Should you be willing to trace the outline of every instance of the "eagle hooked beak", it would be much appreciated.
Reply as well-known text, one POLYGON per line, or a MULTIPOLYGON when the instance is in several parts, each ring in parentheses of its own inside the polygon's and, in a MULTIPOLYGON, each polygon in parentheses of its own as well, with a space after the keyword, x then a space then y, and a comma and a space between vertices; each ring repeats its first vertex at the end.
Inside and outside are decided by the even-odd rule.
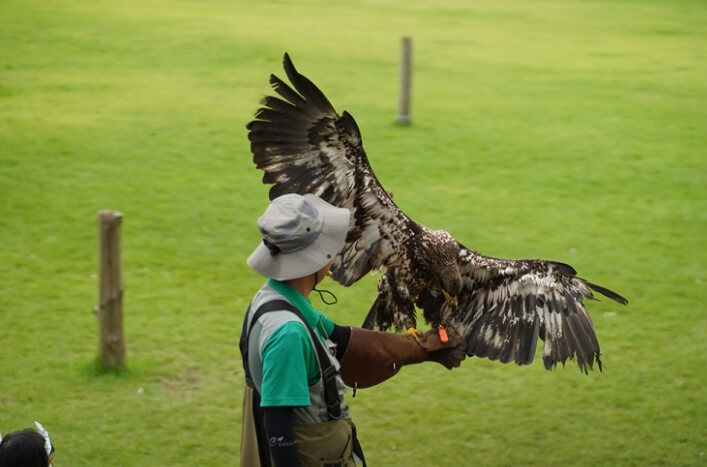
POLYGON ((448 304, 455 307, 458 305, 458 300, 454 297, 449 294, 446 290, 442 289, 441 289, 445 299, 448 304))

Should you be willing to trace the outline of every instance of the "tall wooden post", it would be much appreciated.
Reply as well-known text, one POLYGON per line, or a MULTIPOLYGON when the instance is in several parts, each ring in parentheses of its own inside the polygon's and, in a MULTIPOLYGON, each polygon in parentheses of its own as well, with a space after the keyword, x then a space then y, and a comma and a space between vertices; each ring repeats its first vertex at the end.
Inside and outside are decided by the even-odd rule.
POLYGON ((412 67, 412 39, 409 37, 402 37, 402 49, 400 73, 399 111, 396 120, 399 124, 407 124, 411 123, 410 108, 411 79, 412 67))
POLYGON ((99 303, 96 309, 99 323, 99 335, 100 353, 102 364, 108 368, 116 369, 122 366, 125 358, 125 344, 123 334, 123 289, 121 264, 120 228, 123 215, 119 212, 103 210, 98 212, 99 258, 99 303))

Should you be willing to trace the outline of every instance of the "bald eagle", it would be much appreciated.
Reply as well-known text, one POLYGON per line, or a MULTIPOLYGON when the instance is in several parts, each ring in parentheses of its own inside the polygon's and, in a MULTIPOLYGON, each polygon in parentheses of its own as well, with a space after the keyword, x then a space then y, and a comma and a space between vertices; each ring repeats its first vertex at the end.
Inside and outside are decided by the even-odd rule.
POLYGON ((350 209, 351 215, 345 246, 333 263, 330 274, 338 282, 348 287, 369 272, 381 272, 376 297, 364 322, 363 327, 382 330, 415 328, 417 324, 416 307, 422 310, 425 321, 432 326, 443 326, 467 340, 467 355, 526 365, 533 361, 539 336, 544 342, 543 361, 548 370, 575 357, 580 369, 586 373, 596 362, 601 372, 600 348, 590 317, 583 304, 583 299, 595 299, 593 290, 622 304, 628 303, 622 295, 578 277, 572 266, 559 262, 536 259, 512 260, 487 257, 467 248, 445 231, 430 229, 408 217, 393 201, 392 197, 381 185, 370 165, 363 147, 359 129, 353 117, 346 111, 339 115, 324 94, 306 77, 298 73, 289 56, 284 54, 284 69, 291 86, 276 76, 270 75, 270 83, 279 97, 266 96, 247 129, 255 166, 264 171, 263 183, 272 185, 269 192, 270 199, 288 193, 314 193, 334 205, 350 209))

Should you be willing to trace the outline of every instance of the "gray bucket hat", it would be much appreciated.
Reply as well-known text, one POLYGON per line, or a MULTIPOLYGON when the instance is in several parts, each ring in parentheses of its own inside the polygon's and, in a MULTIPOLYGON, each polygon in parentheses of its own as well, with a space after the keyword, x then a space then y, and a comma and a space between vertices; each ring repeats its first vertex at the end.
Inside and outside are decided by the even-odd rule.
POLYGON ((348 228, 350 214, 348 209, 335 207, 313 194, 285 194, 273 200, 256 223, 264 239, 249 257, 247 263, 254 271, 266 277, 278 280, 289 280, 314 274, 332 260, 344 246, 348 228))

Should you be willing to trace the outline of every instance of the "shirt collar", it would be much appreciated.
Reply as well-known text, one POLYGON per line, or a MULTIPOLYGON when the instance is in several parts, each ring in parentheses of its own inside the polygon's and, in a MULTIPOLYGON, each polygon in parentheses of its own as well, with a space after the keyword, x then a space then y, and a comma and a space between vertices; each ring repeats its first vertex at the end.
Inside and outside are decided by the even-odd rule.
POLYGON ((321 313, 312 306, 311 301, 300 293, 287 283, 270 278, 268 281, 268 285, 289 300, 300 312, 310 326, 321 334, 319 327, 321 313))

